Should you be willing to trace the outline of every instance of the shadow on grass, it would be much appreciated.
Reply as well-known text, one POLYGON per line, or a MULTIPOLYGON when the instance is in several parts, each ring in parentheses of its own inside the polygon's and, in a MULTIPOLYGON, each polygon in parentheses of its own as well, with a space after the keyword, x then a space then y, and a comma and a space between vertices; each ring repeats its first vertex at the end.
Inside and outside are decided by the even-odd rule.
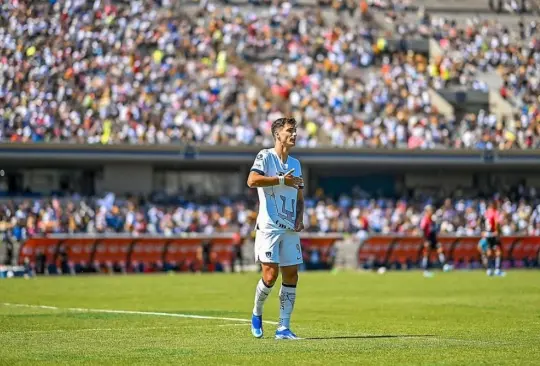
POLYGON ((307 337, 301 339, 308 340, 321 340, 342 339, 371 339, 394 338, 419 338, 434 337, 437 335, 352 335, 350 336, 339 336, 317 337, 307 337))

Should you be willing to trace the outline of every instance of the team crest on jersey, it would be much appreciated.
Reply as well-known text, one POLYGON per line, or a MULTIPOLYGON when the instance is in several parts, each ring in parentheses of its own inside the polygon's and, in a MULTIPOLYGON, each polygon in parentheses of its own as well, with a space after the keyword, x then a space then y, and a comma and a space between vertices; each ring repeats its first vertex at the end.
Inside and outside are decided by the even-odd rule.
POLYGON ((258 160, 262 160, 263 158, 263 154, 261 153, 262 154, 258 154, 256 158, 258 160))

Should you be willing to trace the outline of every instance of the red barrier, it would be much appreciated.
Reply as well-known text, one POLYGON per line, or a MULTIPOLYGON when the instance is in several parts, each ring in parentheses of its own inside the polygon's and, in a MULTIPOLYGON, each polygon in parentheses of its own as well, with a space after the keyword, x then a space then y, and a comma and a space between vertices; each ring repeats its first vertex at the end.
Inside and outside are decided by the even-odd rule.
MULTIPOLYGON (((102 239, 98 241, 94 254, 93 259, 94 264, 101 266, 108 265, 112 265, 127 266, 128 254, 131 250, 131 246, 136 242, 133 238, 112 238, 110 239, 102 239)), ((65 244, 69 246, 69 241, 65 244)))
POLYGON ((478 244, 481 237, 463 237, 465 238, 460 238, 452 254, 452 258, 453 262, 464 262, 462 263, 481 262, 481 257, 480 253, 478 249, 478 244))
POLYGON ((391 265, 398 263, 403 266, 408 262, 414 265, 419 261, 422 252, 421 252, 423 245, 423 238, 419 237, 401 237, 396 239, 395 243, 388 260, 390 266, 391 265))
MULTIPOLYGON (((120 265, 128 268, 134 264, 142 264, 146 267, 155 265, 160 266, 166 263, 179 265, 183 269, 193 264, 197 269, 201 262, 201 242, 208 239, 212 244, 212 261, 227 265, 231 262, 233 246, 238 242, 238 236, 225 234, 208 236, 194 234, 186 237, 163 238, 159 237, 131 237, 51 236, 44 238, 30 238, 20 248, 19 264, 23 264, 26 256, 35 265, 36 253, 44 252, 47 264, 58 262, 60 248, 65 248, 69 260, 73 263, 85 266, 92 263, 102 266, 113 265, 120 265)), ((382 265, 394 263, 418 262, 421 254, 422 239, 418 237, 384 236, 372 236, 365 241, 358 251, 358 264, 373 263, 382 265)), ((530 263, 537 261, 540 251, 540 237, 512 236, 501 238, 504 259, 521 263, 525 262, 530 263)), ((439 239, 448 258, 455 262, 469 263, 480 260, 478 249, 479 237, 462 237, 446 236, 439 239)), ((318 248, 325 257, 336 241, 342 239, 341 234, 301 234, 302 244, 306 252, 311 248, 318 248)), ((434 252, 432 260, 437 261, 436 256, 434 252)))
POLYGON ((69 260, 73 263, 85 266, 89 264, 91 260, 92 254, 94 251, 95 245, 97 241, 96 239, 78 238, 76 239, 70 239, 63 243, 69 260), (67 241, 68 245, 65 245, 67 241))
POLYGON ((389 251, 391 245, 395 239, 395 237, 374 236, 369 238, 364 242, 360 248, 358 253, 358 257, 359 265, 361 266, 367 263, 377 263, 382 264, 386 261, 386 257, 389 251))
POLYGON ((232 250, 236 240, 234 237, 201 237, 197 238, 173 239, 169 242, 167 251, 165 255, 165 262, 178 265, 183 269, 187 269, 187 266, 193 265, 197 268, 201 267, 202 259, 200 251, 202 240, 210 240, 212 247, 213 258, 211 258, 213 262, 227 263, 227 264, 231 262, 232 250))
POLYGON ((313 250, 317 250, 320 255, 320 262, 328 263, 333 259, 332 254, 333 254, 331 250, 334 244, 337 240, 342 239, 342 235, 331 235, 317 236, 307 236, 301 237, 301 244, 303 252, 303 258, 306 263, 310 260, 310 254, 313 250))
POLYGON ((143 264, 146 268, 150 268, 154 266, 159 267, 163 267, 163 261, 165 253, 166 246, 168 241, 166 240, 155 238, 147 238, 135 241, 129 260, 130 264, 134 265, 139 264, 143 264))
MULTIPOLYGON (((363 243, 358 253, 358 261, 360 266, 370 263, 377 263, 381 265, 391 265, 397 263, 403 265, 409 260, 413 262, 418 261, 421 255, 422 238, 418 237, 372 236, 363 243)), ((450 259, 453 263, 462 262, 469 265, 472 262, 480 262, 481 258, 478 249, 478 244, 481 238, 478 236, 470 237, 442 236, 438 239, 443 248, 446 258, 450 259)), ((510 260, 521 262, 527 261, 530 263, 538 261, 540 252, 540 237, 510 236, 501 238, 503 254, 503 259, 506 261, 510 260)), ((432 263, 438 260, 436 251, 432 251, 430 258, 432 263)))
POLYGON ((524 237, 517 240, 514 246, 511 251, 511 256, 512 260, 522 262, 526 260, 528 261, 532 261, 538 258, 540 251, 540 237, 524 237))
POLYGON ((51 263, 54 261, 60 240, 56 239, 40 238, 36 238, 34 239, 29 239, 21 246, 19 256, 19 264, 24 264, 24 258, 29 257, 31 265, 35 265, 36 257, 40 252, 45 254, 45 263, 51 263))
MULTIPOLYGON (((77 265, 101 267, 120 266, 124 267, 129 271, 142 264, 146 270, 150 267, 161 267, 166 263, 179 266, 182 270, 192 266, 199 268, 202 262, 202 256, 201 245, 203 241, 210 241, 212 248, 212 262, 227 265, 232 261, 233 249, 242 239, 237 235, 232 234, 210 235, 202 235, 192 234, 185 237, 166 238, 162 237, 133 237, 119 236, 115 237, 69 236, 51 236, 44 238, 30 238, 21 247, 19 261, 22 265, 25 257, 29 257, 32 263, 35 263, 35 255, 40 250, 46 253, 46 264, 54 263, 58 264, 60 248, 65 248, 69 261, 77 265)), ((327 255, 334 242, 343 236, 334 234, 322 235, 302 234, 302 244, 307 248, 317 247, 323 256, 327 255)))

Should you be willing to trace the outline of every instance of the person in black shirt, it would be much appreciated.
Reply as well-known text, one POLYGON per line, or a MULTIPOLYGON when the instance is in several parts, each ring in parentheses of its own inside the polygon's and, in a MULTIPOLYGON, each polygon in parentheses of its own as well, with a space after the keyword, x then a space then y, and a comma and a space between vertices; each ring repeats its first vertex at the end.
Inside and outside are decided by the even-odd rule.
POLYGON ((44 253, 40 250, 36 253, 36 273, 39 274, 44 274, 45 272, 46 261, 46 257, 44 253))
POLYGON ((209 266, 211 263, 211 255, 212 245, 211 241, 207 240, 204 240, 201 244, 202 273, 203 272, 209 272, 209 266))

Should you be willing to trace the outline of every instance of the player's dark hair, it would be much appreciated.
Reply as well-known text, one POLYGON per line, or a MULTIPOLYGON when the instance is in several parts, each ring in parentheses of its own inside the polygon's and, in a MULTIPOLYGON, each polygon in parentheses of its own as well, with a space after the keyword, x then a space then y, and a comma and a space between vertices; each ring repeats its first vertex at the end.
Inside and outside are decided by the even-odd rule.
POLYGON ((271 132, 274 139, 275 139, 276 135, 277 130, 278 131, 286 125, 290 124, 294 126, 296 125, 296 121, 294 118, 290 117, 282 117, 284 118, 279 118, 275 120, 272 124, 271 128, 271 132))

